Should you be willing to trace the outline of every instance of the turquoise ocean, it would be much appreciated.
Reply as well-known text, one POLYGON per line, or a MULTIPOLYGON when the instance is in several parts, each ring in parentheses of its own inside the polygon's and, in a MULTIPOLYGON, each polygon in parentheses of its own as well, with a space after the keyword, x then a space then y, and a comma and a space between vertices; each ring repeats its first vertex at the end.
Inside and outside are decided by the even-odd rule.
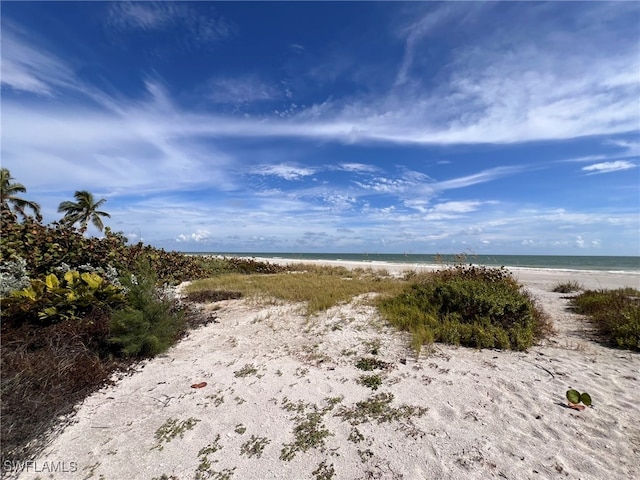
MULTIPOLYGON (((540 269, 567 270, 587 270, 623 273, 640 273, 640 256, 568 256, 546 255, 479 255, 471 254, 464 257, 463 263, 476 265, 535 268, 540 269)), ((282 252, 278 253, 254 252, 184 252, 194 255, 216 255, 230 257, 236 257, 285 258, 303 261, 308 260, 323 260, 354 261, 366 263, 371 262, 402 263, 420 265, 435 265, 439 264, 450 265, 459 263, 459 257, 455 255, 415 254, 317 253, 282 252)))

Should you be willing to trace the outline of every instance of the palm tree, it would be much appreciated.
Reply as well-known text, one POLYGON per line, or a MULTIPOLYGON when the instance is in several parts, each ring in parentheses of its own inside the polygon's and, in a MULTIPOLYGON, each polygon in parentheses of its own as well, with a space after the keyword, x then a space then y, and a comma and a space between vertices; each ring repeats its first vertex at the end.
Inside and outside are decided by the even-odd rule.
POLYGON ((98 230, 102 231, 104 227, 101 217, 106 217, 110 218, 110 214, 97 209, 106 202, 106 199, 102 199, 96 202, 94 200, 93 194, 87 191, 77 191, 73 194, 77 202, 67 201, 61 202, 58 208, 58 212, 65 212, 62 222, 68 225, 73 225, 80 222, 80 233, 83 234, 87 229, 88 223, 90 220, 98 230))
POLYGON ((21 184, 12 182, 14 179, 7 168, 1 168, 0 173, 0 199, 2 212, 9 212, 13 215, 12 209, 24 218, 27 217, 25 210, 27 208, 33 210, 37 221, 41 221, 42 217, 40 211, 40 207, 38 203, 23 199, 15 195, 18 193, 26 193, 26 188, 21 184))

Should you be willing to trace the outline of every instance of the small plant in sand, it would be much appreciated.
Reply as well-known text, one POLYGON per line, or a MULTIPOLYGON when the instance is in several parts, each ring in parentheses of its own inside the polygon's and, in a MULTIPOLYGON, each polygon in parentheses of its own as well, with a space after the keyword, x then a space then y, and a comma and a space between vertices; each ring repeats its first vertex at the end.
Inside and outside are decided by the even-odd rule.
POLYGON ((201 420, 191 417, 183 421, 179 421, 173 418, 169 418, 163 425, 159 427, 154 436, 158 442, 152 449, 162 450, 164 447, 161 443, 168 443, 177 437, 183 438, 185 432, 194 428, 195 425, 201 420))
POLYGON ((365 345, 371 355, 378 355, 380 350, 381 344, 381 343, 380 339, 376 339, 374 340, 365 342, 365 345))
POLYGON ((380 375, 376 374, 370 375, 361 375, 358 380, 359 384, 367 387, 373 390, 377 390, 382 384, 382 379, 380 375))
MULTIPOLYGON (((221 391, 220 391, 215 394, 206 396, 205 399, 212 400, 216 408, 217 407, 218 407, 224 403, 224 396, 221 391)), ((206 407, 209 404, 205 404, 206 407)))
POLYGON ((351 431, 348 437, 348 440, 354 443, 359 443, 365 440, 365 436, 362 434, 358 428, 354 426, 355 427, 352 427, 351 431))
POLYGON ((246 377, 251 375, 255 375, 259 372, 258 371, 253 364, 246 364, 243 368, 234 372, 234 376, 237 377, 246 377))
POLYGON ((378 369, 387 369, 392 365, 387 362, 382 361, 372 357, 361 357, 356 364, 356 368, 365 371, 372 371, 378 369))
POLYGON ((404 419, 410 419, 415 416, 422 416, 429 410, 425 407, 412 406, 404 404, 398 407, 391 406, 395 396, 391 393, 380 393, 368 399, 357 403, 352 407, 348 407, 342 406, 335 415, 354 426, 375 421, 379 424, 400 421, 404 419))
POLYGON ((318 466, 311 474, 315 476, 313 480, 331 480, 335 474, 335 470, 333 464, 327 466, 326 461, 323 460, 318 466))
POLYGON ((585 392, 581 393, 574 389, 569 389, 566 393, 566 397, 568 401, 568 406, 573 409, 578 410, 584 410, 585 406, 589 407, 592 405, 592 401, 590 395, 585 392))
POLYGON ((257 437, 251 434, 251 438, 241 446, 241 455, 245 455, 248 457, 255 457, 260 458, 266 445, 271 442, 268 438, 264 437, 257 437))
POLYGON ((552 291, 556 293, 568 293, 577 292, 583 290, 583 286, 579 282, 575 281, 568 281, 566 282, 562 282, 555 285, 552 291))
POLYGON ((306 404, 301 401, 294 403, 284 397, 282 408, 288 411, 298 413, 294 418, 295 424, 293 430, 294 440, 292 443, 284 444, 280 456, 281 460, 289 461, 293 459, 298 452, 306 452, 310 449, 317 448, 323 451, 326 438, 334 435, 326 427, 323 422, 324 416, 343 400, 339 396, 325 399, 328 405, 321 409, 316 404, 306 404))
POLYGON ((220 434, 217 434, 215 439, 209 444, 198 452, 200 462, 196 470, 194 477, 195 480, 215 479, 216 480, 229 480, 234 474, 237 467, 234 467, 230 469, 224 469, 221 471, 216 471, 212 466, 219 461, 216 459, 211 460, 209 456, 222 449, 222 447, 219 442, 220 438, 220 434))

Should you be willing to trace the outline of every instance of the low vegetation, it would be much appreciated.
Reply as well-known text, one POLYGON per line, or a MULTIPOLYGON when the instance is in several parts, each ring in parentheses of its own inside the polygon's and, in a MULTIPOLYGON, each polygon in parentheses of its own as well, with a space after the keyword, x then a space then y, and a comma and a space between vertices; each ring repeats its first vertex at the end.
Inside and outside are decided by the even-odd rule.
POLYGON ((583 290, 583 286, 579 282, 575 281, 568 281, 559 283, 553 287, 552 291, 558 293, 569 293, 578 292, 583 290))
POLYGON ((399 421, 422 416, 427 412, 428 408, 403 404, 398 407, 393 407, 392 404, 395 396, 391 393, 379 393, 365 400, 358 402, 352 407, 341 406, 335 416, 340 418, 354 426, 374 421, 379 424, 399 421))
POLYGON ((1 371, 0 392, 2 396, 1 409, 2 462, 30 458, 43 446, 44 434, 60 419, 72 413, 74 405, 103 384, 118 370, 124 371, 136 361, 162 353, 184 334, 188 325, 197 322, 197 317, 181 307, 170 294, 170 286, 182 281, 229 273, 276 273, 284 271, 283 267, 247 259, 192 256, 162 250, 141 243, 130 245, 124 235, 103 226, 100 218, 110 216, 96 209, 105 202, 94 200, 89 192, 82 192, 82 200, 59 221, 44 226, 38 204, 16 196, 27 188, 14 182, 8 170, 2 169, 0 188, 0 243, 1 371), (89 221, 104 231, 102 238, 83 236, 89 221))
POLYGON ((186 431, 193 429, 200 420, 192 417, 182 421, 170 417, 164 424, 157 429, 154 436, 157 442, 155 446, 151 448, 161 450, 164 448, 163 443, 168 443, 177 437, 183 438, 186 431))
POLYGON ((124 356, 151 357, 164 352, 180 338, 184 331, 184 317, 182 309, 165 293, 157 288, 157 278, 154 272, 147 265, 139 267, 137 275, 129 275, 122 278, 123 287, 126 292, 127 304, 124 308, 113 311, 111 317, 109 343, 115 346, 124 356))
POLYGON ((261 276, 249 276, 236 273, 219 275, 211 278, 195 281, 187 287, 186 292, 190 298, 202 291, 210 292, 225 291, 239 292, 243 297, 258 298, 263 300, 274 299, 293 302, 305 303, 307 316, 340 304, 351 301, 354 297, 367 293, 395 294, 399 292, 402 287, 401 283, 388 276, 378 276, 370 270, 349 270, 342 268, 298 265, 291 268, 292 271, 261 276))
MULTIPOLYGON (((102 238, 84 236, 89 221, 103 230, 101 217, 110 217, 98 209, 105 201, 95 201, 89 192, 77 192, 77 204, 65 204, 63 220, 43 226, 38 205, 15 196, 26 190, 3 169, 0 244, 1 368, 2 462, 32 458, 43 445, 42 435, 55 424, 56 419, 72 413, 73 406, 109 379, 116 370, 124 371, 136 361, 164 352, 184 334, 195 316, 172 296, 170 287, 188 279, 187 300, 208 302, 249 297, 263 302, 280 301, 303 303, 309 316, 368 293, 377 294, 374 301, 391 324, 412 334, 414 348, 419 351, 423 344, 435 341, 471 346, 525 350, 550 330, 545 315, 505 269, 458 265, 427 274, 408 273, 402 278, 395 278, 382 271, 301 264, 287 267, 247 259, 208 257, 168 252, 140 243, 129 245, 124 235, 105 226, 102 238)), ((289 460, 310 449, 323 450, 330 433, 323 422, 329 412, 354 426, 373 421, 380 423, 405 420, 425 414, 426 409, 407 405, 392 407, 393 394, 380 393, 352 407, 338 406, 341 398, 326 398, 326 407, 286 401, 282 407, 293 415, 292 441, 284 445, 279 458, 289 460)), ((575 297, 575 309, 591 316, 607 337, 623 348, 640 349, 639 291, 629 289, 611 292, 585 292, 575 297)), ((356 381, 374 391, 382 387, 385 373, 392 365, 376 358, 381 342, 365 343, 366 356, 356 359, 355 366, 363 372, 356 381)), ((157 449, 194 427, 198 420, 191 418, 181 421, 170 419, 156 431, 157 449)), ((229 478, 234 470, 214 471, 211 456, 218 449, 217 440, 200 453, 199 478, 229 478)), ((258 459, 270 441, 253 435, 243 445, 241 453, 258 459)), ((261 376, 255 365, 247 364, 234 373, 235 377, 261 376)), ((331 478, 334 467, 322 463, 314 473, 317 478, 331 478)), ((211 397, 218 406, 225 399, 221 396, 211 397)), ((235 431, 240 435, 247 429, 239 424, 235 431)))
POLYGON ((334 407, 342 401, 342 397, 332 397, 324 399, 327 405, 321 408, 314 404, 306 404, 301 401, 294 403, 285 398, 282 403, 282 408, 289 412, 296 412, 293 418, 294 424, 293 431, 294 441, 283 446, 280 456, 280 460, 290 461, 299 453, 306 452, 311 449, 315 449, 324 450, 326 438, 333 435, 327 428, 324 423, 324 416, 334 409, 334 407))
POLYGON ((412 346, 419 352, 424 343, 441 342, 480 348, 495 348, 525 350, 550 331, 550 327, 547 318, 528 293, 521 288, 506 269, 458 265, 422 277, 407 287, 401 294, 394 297, 381 299, 379 303, 380 310, 393 325, 412 334, 412 346))
POLYGON ((577 313, 587 315, 596 327, 604 342, 615 345, 618 347, 634 351, 640 351, 640 290, 629 288, 611 290, 587 290, 572 299, 572 305, 577 313))

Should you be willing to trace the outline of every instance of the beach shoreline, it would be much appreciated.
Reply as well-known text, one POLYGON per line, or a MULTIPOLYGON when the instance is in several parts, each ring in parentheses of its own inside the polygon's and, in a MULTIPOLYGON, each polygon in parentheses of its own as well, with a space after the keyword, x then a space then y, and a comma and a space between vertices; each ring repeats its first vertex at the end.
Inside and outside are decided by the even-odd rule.
MULTIPOLYGON (((507 270, 511 272, 515 279, 524 284, 537 284, 544 285, 556 282, 576 281, 588 289, 612 289, 629 287, 634 288, 640 288, 640 272, 614 272, 595 270, 583 270, 519 267, 512 267, 504 266, 507 270)), ((411 271, 419 273, 433 271, 450 267, 447 265, 431 264, 399 263, 372 261, 324 260, 303 260, 292 258, 248 257, 243 257, 256 261, 284 265, 302 264, 323 265, 352 269, 359 268, 378 270, 385 270, 391 274, 398 276, 411 271)))
MULTIPOLYGON (((550 272, 544 269, 508 268, 550 316, 556 333, 525 352, 474 349, 437 344, 416 356, 406 335, 385 324, 366 295, 308 318, 300 305, 251 299, 230 300, 203 306, 203 314, 214 316, 215 321, 193 331, 166 354, 142 363, 135 373, 90 396, 80 405, 71 425, 55 437, 34 463, 38 467, 74 461, 75 472, 53 473, 59 479, 101 478, 182 479, 202 478, 255 479, 425 479, 546 478, 619 479, 640 478, 640 436, 638 392, 640 385, 640 354, 604 346, 596 340, 589 324, 568 309, 570 295, 551 292, 557 282, 578 281, 588 288, 638 287, 639 276, 601 272, 550 272), (591 393, 593 407, 580 412, 567 407, 565 393, 570 387, 591 393), (356 367, 360 359, 375 359, 380 367, 367 372, 356 367), (365 379, 381 381, 375 390, 366 384, 365 379)), ((416 265, 251 258, 276 264, 299 263, 381 269, 398 276, 416 265)), ((50 478, 47 473, 24 470, 20 479, 50 478)))

